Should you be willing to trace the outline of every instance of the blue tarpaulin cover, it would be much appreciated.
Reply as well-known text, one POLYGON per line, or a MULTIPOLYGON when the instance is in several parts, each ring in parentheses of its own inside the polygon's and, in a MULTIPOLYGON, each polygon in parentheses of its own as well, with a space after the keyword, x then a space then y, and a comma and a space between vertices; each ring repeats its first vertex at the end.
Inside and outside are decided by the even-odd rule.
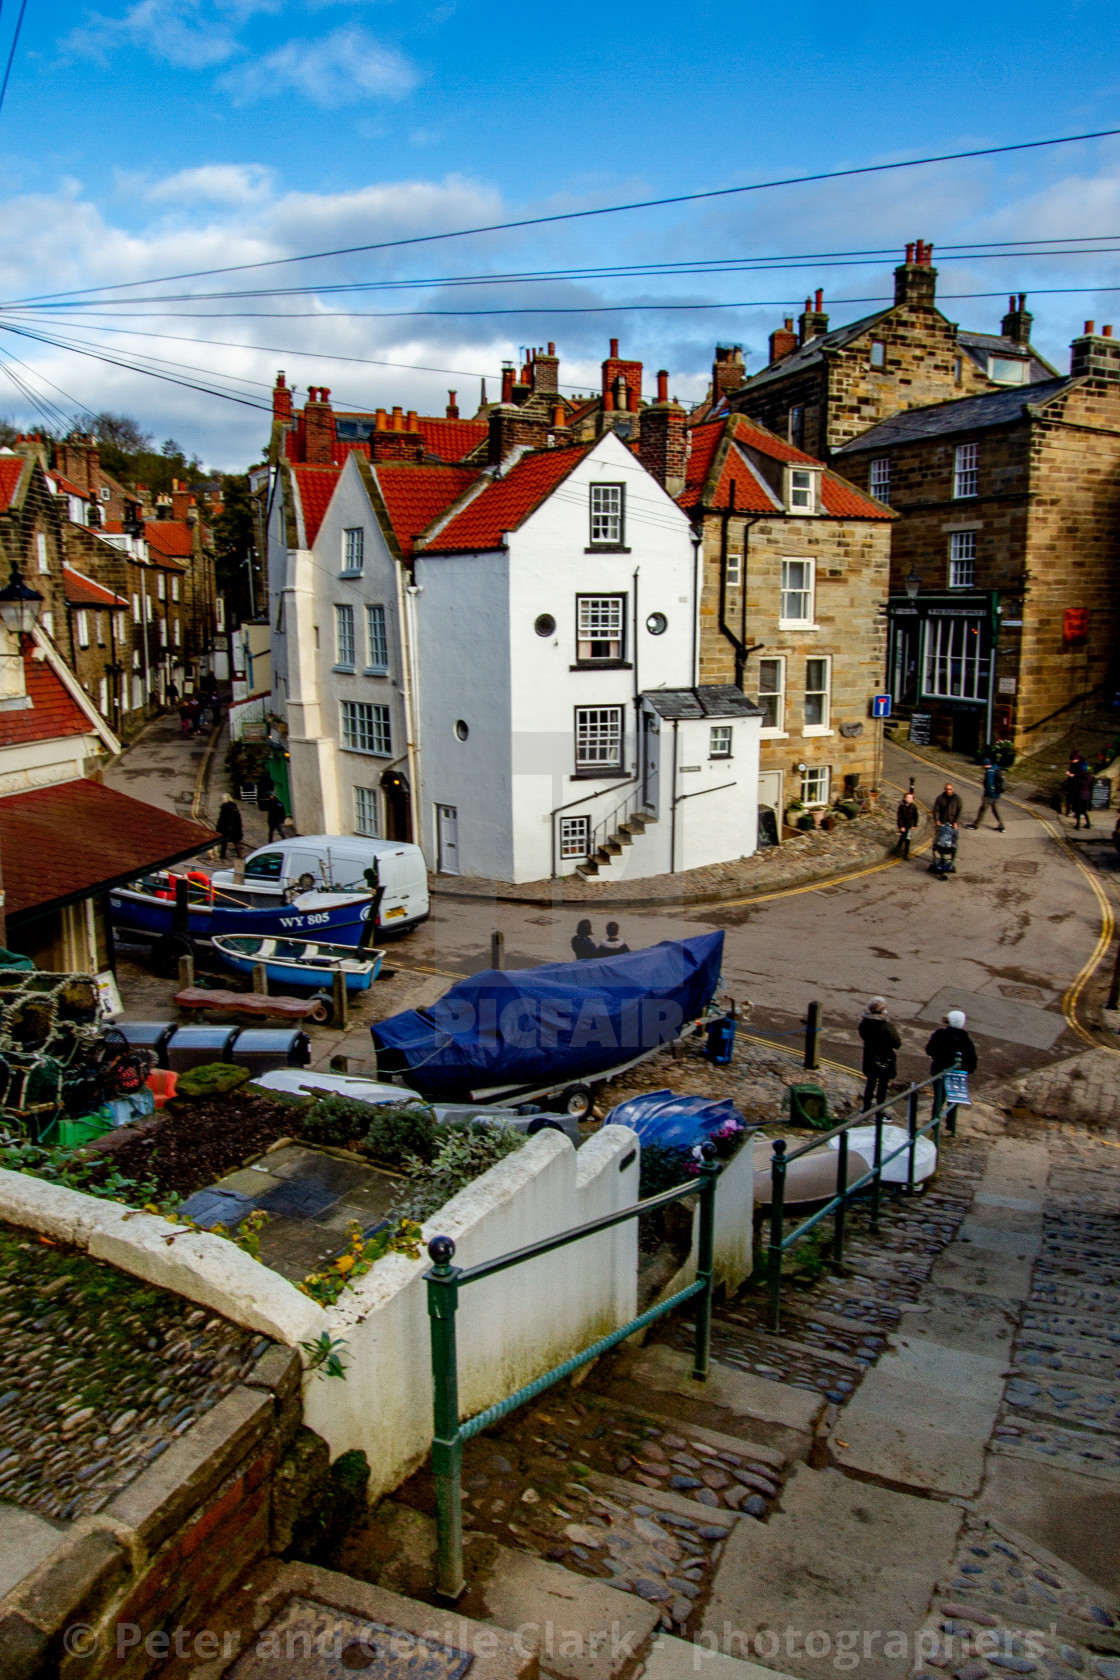
POLYGON ((705 1141, 727 1124, 743 1128, 747 1122, 729 1099, 714 1100, 692 1095, 679 1095, 667 1089, 638 1094, 615 1107, 607 1114, 604 1124, 622 1124, 631 1128, 645 1142, 676 1148, 689 1149, 705 1141))
POLYGON ((700 1015, 714 995, 720 976, 724 934, 719 931, 606 958, 509 971, 488 970, 458 983, 430 1008, 402 1013, 370 1027, 383 1072, 399 1072, 424 1096, 451 1098, 504 1086, 537 1087, 575 1082, 628 1061, 675 1038, 686 1023, 700 1015))

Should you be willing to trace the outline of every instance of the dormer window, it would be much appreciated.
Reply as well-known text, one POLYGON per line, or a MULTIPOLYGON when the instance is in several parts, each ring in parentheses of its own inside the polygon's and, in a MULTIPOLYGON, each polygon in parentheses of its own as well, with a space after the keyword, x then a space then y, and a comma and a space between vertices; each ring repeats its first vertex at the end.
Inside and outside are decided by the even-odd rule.
POLYGON ((988 376, 994 382, 1005 385, 1017 385, 1027 383, 1029 375, 1029 363, 1023 358, 992 355, 988 360, 988 376))
POLYGON ((819 471, 807 468, 789 467, 786 471, 786 490, 785 499, 787 508, 790 513, 811 515, 818 511, 819 493, 819 471))

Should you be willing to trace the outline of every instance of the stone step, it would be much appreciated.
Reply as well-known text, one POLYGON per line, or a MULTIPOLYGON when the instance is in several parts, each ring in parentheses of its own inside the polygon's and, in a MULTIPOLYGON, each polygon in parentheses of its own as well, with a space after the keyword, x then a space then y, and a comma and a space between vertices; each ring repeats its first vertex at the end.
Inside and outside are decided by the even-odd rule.
POLYGON ((761 1666, 753 1662, 668 1635, 662 1635, 654 1644, 636 1680, 696 1680, 701 1674, 709 1680, 791 1680, 780 1671, 761 1666))
MULTIPOLYGON (((744 1459, 752 1458, 767 1464, 780 1475, 791 1461, 789 1455, 774 1447, 749 1438, 742 1433, 729 1433, 689 1422, 687 1426, 689 1436, 698 1439, 718 1451, 726 1451, 741 1454, 744 1459)), ((677 1416, 645 1406, 636 1406, 612 1398, 609 1403, 612 1411, 662 1425, 671 1430, 684 1421, 677 1416)), ((593 1400, 595 1396, 585 1391, 584 1399, 593 1400)))

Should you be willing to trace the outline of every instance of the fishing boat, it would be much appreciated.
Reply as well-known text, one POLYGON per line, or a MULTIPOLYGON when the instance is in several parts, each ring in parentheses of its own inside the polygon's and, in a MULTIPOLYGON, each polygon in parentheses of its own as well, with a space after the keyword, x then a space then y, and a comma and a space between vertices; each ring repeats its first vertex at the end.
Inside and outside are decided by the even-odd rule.
POLYGON ((367 990, 378 976, 384 953, 378 949, 358 951, 352 946, 296 938, 242 935, 214 935, 211 944, 227 966, 249 976, 257 965, 264 965, 269 982, 285 988, 296 987, 320 988, 329 985, 335 972, 343 973, 348 991, 367 990))
MULTIPOLYGON (((188 895, 186 933, 193 939, 207 940, 218 934, 287 937, 306 940, 322 939, 351 948, 361 945, 371 907, 370 893, 331 893, 312 890, 271 906, 248 908, 214 889, 205 873, 194 870, 186 876, 188 895)), ((177 922, 176 887, 180 876, 158 871, 110 892, 110 911, 115 930, 154 942, 182 931, 177 922)))
POLYGON ((380 1074, 394 1075, 432 1101, 509 1102, 556 1094, 566 1113, 583 1114, 591 1107, 590 1083, 614 1076, 694 1029, 712 1002, 719 983, 724 935, 719 931, 611 957, 516 971, 487 970, 459 982, 431 1007, 403 1012, 371 1026, 380 1074))

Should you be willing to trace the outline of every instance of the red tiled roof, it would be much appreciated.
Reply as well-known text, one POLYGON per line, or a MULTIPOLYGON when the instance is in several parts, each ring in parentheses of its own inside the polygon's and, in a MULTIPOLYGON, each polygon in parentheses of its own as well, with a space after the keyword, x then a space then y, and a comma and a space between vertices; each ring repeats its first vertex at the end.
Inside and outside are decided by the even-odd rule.
POLYGON ((187 522, 175 520, 145 521, 144 534, 150 550, 161 559, 189 559, 193 553, 191 525, 187 522))
POLYGON ((890 508, 863 494, 848 481, 827 470, 822 474, 821 497, 826 513, 838 517, 888 520, 897 517, 890 508))
POLYGON ((296 481, 303 513, 305 539, 308 547, 313 545, 342 470, 337 466, 317 466, 293 465, 291 470, 296 481))
POLYGON ((420 416, 417 423, 426 450, 447 462, 459 462, 488 437, 488 421, 457 418, 431 418, 420 416))
POLYGON ((218 838, 211 830, 89 780, 78 779, 0 798, 0 850, 2 854, 8 920, 71 902, 189 856, 218 838))
POLYGON ((474 498, 423 550, 432 553, 492 550, 500 546, 505 533, 515 530, 559 485, 595 445, 589 443, 578 447, 545 449, 524 454, 504 476, 474 498))
MULTIPOLYGON (((0 711, 0 747, 25 744, 31 742, 94 733, 94 726, 47 661, 33 657, 25 643, 24 660, 26 691, 32 705, 26 708, 0 711)), ((7 870, 7 859, 5 855, 5 874, 7 870)))
MULTIPOLYGON (((787 464, 804 464, 820 469, 823 464, 763 427, 738 415, 693 425, 688 433, 692 445, 686 467, 686 488, 677 501, 685 509, 694 507, 703 499, 705 507, 728 507, 732 483, 735 487, 735 505, 740 511, 765 513, 781 510, 734 446, 729 449, 717 484, 709 483, 715 455, 723 438, 729 435, 736 443, 787 464)), ((821 480, 821 499, 824 512, 832 516, 865 519, 892 519, 892 512, 825 468, 821 480)))
POLYGON ((685 489, 677 499, 682 507, 692 507, 698 502, 702 493, 717 449, 723 435, 723 425, 718 423, 692 427, 687 434, 689 449, 686 464, 686 480, 685 489))
POLYGON ((60 473, 52 469, 47 475, 49 480, 55 484, 62 493, 88 500, 92 498, 92 492, 82 489, 73 482, 60 473))
POLYGON ((457 500, 478 476, 476 469, 453 466, 416 465, 397 463, 381 463, 375 469, 375 476, 403 557, 411 556, 416 537, 457 500))
POLYGON ((68 603, 80 606, 109 607, 128 607, 128 598, 117 595, 110 589, 64 563, 62 568, 66 599, 68 603))
POLYGON ((10 507, 17 492, 24 469, 29 466, 29 460, 18 456, 1 456, 0 461, 0 509, 10 507))

